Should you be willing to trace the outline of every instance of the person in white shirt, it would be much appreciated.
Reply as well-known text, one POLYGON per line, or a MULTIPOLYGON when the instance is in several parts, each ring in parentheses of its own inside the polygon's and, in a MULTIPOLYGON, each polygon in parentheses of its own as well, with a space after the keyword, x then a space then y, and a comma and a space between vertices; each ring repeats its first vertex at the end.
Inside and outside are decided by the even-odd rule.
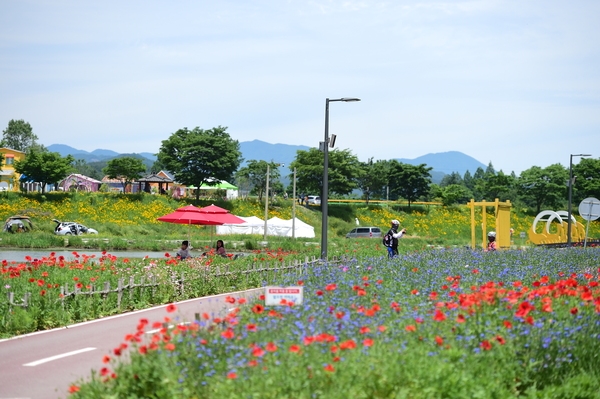
POLYGON ((400 222, 394 219, 391 223, 391 229, 386 233, 386 237, 390 237, 383 242, 389 242, 389 245, 385 245, 387 249, 389 258, 392 258, 398 255, 398 239, 402 237, 406 233, 406 229, 404 228, 400 231, 398 231, 399 226, 400 222))
POLYGON ((189 246, 189 242, 186 240, 182 242, 181 249, 177 252, 177 256, 179 256, 181 260, 184 260, 191 257, 190 255, 189 246))

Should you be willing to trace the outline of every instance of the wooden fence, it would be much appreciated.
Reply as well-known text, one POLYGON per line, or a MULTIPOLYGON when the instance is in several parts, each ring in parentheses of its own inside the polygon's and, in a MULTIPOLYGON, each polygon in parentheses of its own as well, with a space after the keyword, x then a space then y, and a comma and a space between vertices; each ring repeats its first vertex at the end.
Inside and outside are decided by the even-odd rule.
MULTIPOLYGON (((230 264, 204 268, 203 272, 198 278, 186 280, 183 270, 179 278, 174 282, 181 296, 185 296, 186 285, 199 280, 204 280, 242 275, 246 277, 246 285, 248 285, 249 276, 253 274, 263 274, 268 280, 270 276, 274 279, 279 272, 284 271, 296 270, 300 277, 309 267, 323 262, 313 256, 311 261, 307 256, 304 262, 297 260, 287 262, 268 262, 261 264, 254 263, 248 265, 246 269, 230 271, 230 264)), ((120 308, 124 293, 132 300, 135 289, 151 289, 153 297, 156 289, 160 285, 155 276, 148 278, 141 276, 138 284, 132 275, 126 285, 125 279, 119 279, 115 288, 111 288, 111 282, 106 282, 92 285, 89 290, 84 291, 75 284, 71 287, 69 283, 60 287, 60 299, 63 309, 66 301, 80 295, 89 296, 100 296, 105 300, 109 294, 117 293, 117 307, 120 308)), ((27 309, 31 304, 31 292, 26 292, 22 298, 15 303, 15 292, 8 292, 8 301, 9 307, 19 307, 27 309)), ((335 258, 327 263, 334 263, 346 261, 345 257, 339 259, 335 258)))

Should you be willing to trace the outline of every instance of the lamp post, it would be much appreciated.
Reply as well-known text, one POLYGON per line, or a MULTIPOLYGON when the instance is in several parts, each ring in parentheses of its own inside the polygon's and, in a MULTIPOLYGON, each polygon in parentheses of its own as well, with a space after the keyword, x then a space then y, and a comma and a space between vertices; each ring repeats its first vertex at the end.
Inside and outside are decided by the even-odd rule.
POLYGON ((267 164, 266 185, 265 197, 265 201, 264 222, 264 231, 263 240, 265 240, 266 242, 267 236, 267 230, 268 210, 268 206, 269 188, 270 166, 269 162, 267 164))
POLYGON ((568 196, 568 209, 567 232, 567 244, 570 248, 572 244, 571 232, 571 228, 572 220, 571 222, 572 214, 572 192, 573 180, 572 165, 573 167, 572 161, 573 157, 581 157, 592 156, 589 154, 571 154, 570 157, 569 175, 568 196))
MULTIPOLYGON (((270 163, 267 163, 266 185, 265 197, 264 224, 264 233, 263 238, 266 242, 267 237, 267 233, 268 225, 267 227, 268 214, 268 210, 269 190, 270 168, 270 163)), ((276 166, 284 166, 284 164, 280 163, 276 164, 274 165, 276 166)))
POLYGON ((293 192, 292 196, 293 200, 292 207, 292 238, 295 239, 295 224, 296 212, 295 214, 296 206, 296 167, 294 167, 293 174, 293 192))
POLYGON ((322 213, 321 251, 321 259, 325 261, 327 260, 327 243, 328 221, 328 149, 330 145, 329 132, 329 102, 355 102, 361 100, 358 98, 353 98, 343 97, 345 98, 333 99, 326 98, 325 121, 325 125, 324 140, 322 148, 324 153, 324 167, 321 199, 322 213))

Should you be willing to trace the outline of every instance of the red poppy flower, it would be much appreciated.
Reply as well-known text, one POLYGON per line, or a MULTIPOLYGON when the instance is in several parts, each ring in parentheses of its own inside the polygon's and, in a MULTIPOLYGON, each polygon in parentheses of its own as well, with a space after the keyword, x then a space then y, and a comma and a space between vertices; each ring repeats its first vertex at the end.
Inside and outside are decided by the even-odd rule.
POLYGON ((365 334, 369 332, 370 332, 370 328, 367 326, 363 326, 361 327, 360 327, 359 331, 361 334, 365 334))
POLYGON ((371 347, 372 346, 374 342, 373 339, 368 338, 363 340, 363 346, 367 347, 371 347))
POLYGON ((278 347, 273 342, 270 342, 265 346, 265 350, 270 351, 268 352, 273 352, 277 351, 278 347))
POLYGON ((254 367, 258 365, 258 363, 255 359, 248 361, 248 366, 250 367, 254 367))
POLYGON ((239 298, 238 300, 238 304, 244 304, 248 301, 244 298, 239 298))
POLYGON ((235 335, 233 330, 231 329, 227 329, 227 330, 221 333, 221 336, 226 339, 230 339, 234 338, 235 335))
POLYGON ((46 290, 41 290, 40 293, 41 296, 45 296, 46 292, 46 290))
POLYGON ((420 294, 418 293, 420 292, 416 289, 412 289, 414 290, 411 290, 411 294, 416 295, 420 294))
POLYGON ((502 336, 498 335, 495 338, 497 342, 501 344, 502 345, 504 345, 506 341, 505 340, 502 336))
POLYGON ((492 348, 492 347, 491 343, 487 340, 483 340, 480 345, 480 347, 484 350, 491 350, 492 348))
POLYGON ((257 326, 254 324, 247 324, 246 327, 247 330, 250 331, 254 332, 257 331, 257 326))
POLYGON ((354 340, 350 339, 340 343, 339 347, 343 350, 354 349, 356 348, 356 343, 354 340))
POLYGON ((439 346, 443 345, 444 341, 442 337, 436 335, 435 340, 436 344, 439 346))
POLYGON ((300 352, 300 347, 297 345, 291 345, 289 349, 289 352, 296 353, 300 352))
POLYGON ((576 307, 574 307, 570 309, 570 313, 573 315, 576 315, 578 312, 578 308, 576 307))
POLYGON ((446 320, 446 315, 442 312, 440 310, 436 310, 433 317, 433 320, 440 322, 446 320))
POLYGON ((297 285, 302 286, 304 285, 304 282, 300 280, 297 282, 297 285))
POLYGON ((387 327, 383 325, 379 325, 381 326, 378 326, 378 330, 381 332, 385 332, 387 328, 387 327))
POLYGON ((416 326, 414 325, 407 325, 405 328, 406 331, 408 332, 412 332, 416 331, 416 326))
POLYGON ((321 296, 323 295, 323 291, 319 290, 317 290, 316 293, 317 296, 321 296))
POLYGON ((263 313, 264 309, 263 305, 257 304, 252 308, 252 312, 256 314, 260 314, 263 313))
POLYGON ((110 356, 106 355, 105 355, 102 360, 102 362, 106 364, 107 363, 109 363, 111 359, 110 356))
POLYGON ((464 323, 466 321, 465 317, 461 314, 460 313, 457 317, 456 322, 459 323, 464 323))
POLYGON ((227 378, 230 379, 235 379, 237 378, 237 374, 235 372, 231 372, 227 374, 227 378))
POLYGON ((236 301, 236 299, 230 296, 226 296, 225 301, 229 303, 234 304, 236 301))
POLYGON ((265 352, 263 349, 257 346, 255 347, 254 347, 252 351, 252 355, 256 357, 260 357, 264 356, 265 352))
POLYGON ((69 393, 75 393, 79 391, 80 389, 79 387, 75 385, 71 385, 69 388, 69 393))
POLYGON ((508 329, 511 329, 512 327, 512 323, 509 321, 505 320, 504 322, 503 320, 504 327, 508 329))
POLYGON ((335 368, 330 364, 326 364, 328 365, 324 366, 324 370, 330 372, 334 372, 335 370, 335 368))
POLYGON ((175 345, 172 343, 167 343, 169 344, 165 345, 165 349, 170 351, 174 351, 175 349, 175 345))
POLYGON ((138 348, 139 353, 143 355, 147 353, 148 348, 144 345, 143 345, 138 348))
POLYGON ((176 311, 177 308, 176 305, 172 304, 168 304, 170 305, 167 305, 166 310, 168 313, 172 313, 176 311))
POLYGON ((337 285, 333 283, 331 284, 329 284, 324 288, 328 291, 332 291, 336 289, 337 287, 337 285))

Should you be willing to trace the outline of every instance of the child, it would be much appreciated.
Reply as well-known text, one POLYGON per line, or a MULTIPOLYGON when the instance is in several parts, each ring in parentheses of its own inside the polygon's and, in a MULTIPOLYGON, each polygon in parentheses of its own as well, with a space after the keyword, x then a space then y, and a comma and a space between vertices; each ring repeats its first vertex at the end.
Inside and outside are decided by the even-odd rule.
POLYGON ((487 251, 496 251, 497 249, 496 234, 496 232, 492 231, 488 233, 488 244, 486 252, 487 251))
POLYGON ((182 242, 181 249, 177 252, 177 256, 179 256, 181 260, 184 260, 191 257, 189 251, 188 246, 189 248, 189 242, 186 240, 182 242))
POLYGON ((221 256, 223 257, 227 257, 227 255, 224 247, 224 243, 222 240, 218 240, 216 244, 216 254, 221 256))

